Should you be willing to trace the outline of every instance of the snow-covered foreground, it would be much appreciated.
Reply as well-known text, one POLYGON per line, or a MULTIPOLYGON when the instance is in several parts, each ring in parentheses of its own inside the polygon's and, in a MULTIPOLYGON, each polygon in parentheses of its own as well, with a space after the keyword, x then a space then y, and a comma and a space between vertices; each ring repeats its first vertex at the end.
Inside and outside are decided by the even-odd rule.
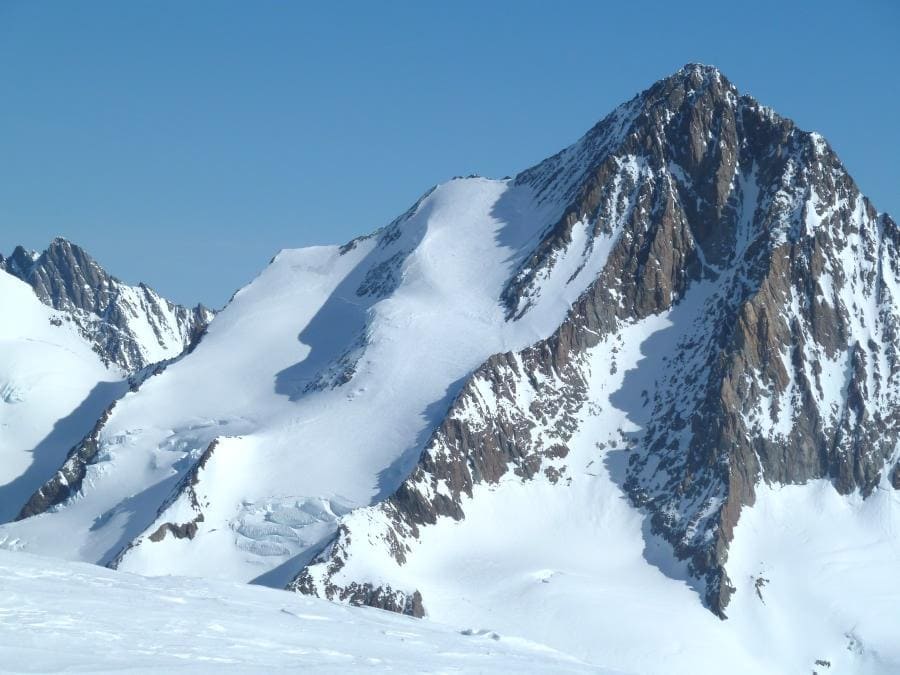
POLYGON ((900 672, 900 589, 896 582, 900 561, 900 499, 895 491, 881 490, 867 500, 842 498, 828 482, 761 490, 760 501, 745 513, 731 552, 729 573, 738 588, 725 621, 719 620, 698 602, 696 593, 678 577, 680 570, 665 545, 646 544, 641 519, 606 475, 588 476, 589 468, 570 487, 525 485, 513 478, 477 495, 465 521, 444 520, 425 534, 418 557, 415 550, 402 580, 422 591, 430 618, 446 623, 487 625, 504 635, 509 630, 604 667, 646 674, 750 673, 845 673, 892 674, 900 672), (832 669, 816 668, 816 661, 829 662, 832 669))
POLYGON ((598 672, 594 668, 533 642, 488 631, 455 628, 369 608, 354 608, 263 587, 176 577, 146 578, 84 564, 55 560, 0 550, 0 671, 5 672, 172 672, 271 672, 277 670, 328 672, 388 671, 401 672, 598 672))

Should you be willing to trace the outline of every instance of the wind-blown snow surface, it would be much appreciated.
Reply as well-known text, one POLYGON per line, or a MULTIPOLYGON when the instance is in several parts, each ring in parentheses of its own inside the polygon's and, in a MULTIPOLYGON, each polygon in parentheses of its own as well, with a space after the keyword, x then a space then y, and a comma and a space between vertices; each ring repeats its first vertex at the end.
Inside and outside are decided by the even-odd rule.
POLYGON ((106 406, 126 389, 123 375, 116 367, 106 368, 98 356, 65 318, 64 313, 55 311, 40 302, 30 287, 7 273, 0 271, 0 410, 0 522, 12 519, 34 491, 57 470, 65 459, 67 451, 91 429, 106 406))
POLYGON ((419 672, 515 672, 594 673, 599 671, 542 645, 510 636, 419 621, 381 610, 349 607, 281 591, 231 583, 171 577, 151 579, 80 564, 0 550, 0 671, 23 673, 84 671, 97 672, 261 672, 310 670, 318 673, 374 671, 419 672))
MULTIPOLYGON (((189 574, 284 585, 334 532, 336 517, 388 495, 409 472, 428 436, 468 374, 493 353, 523 348, 552 331, 582 288, 557 274, 545 282, 542 296, 522 320, 508 322, 499 300, 505 282, 534 246, 545 225, 560 215, 535 204, 530 188, 479 178, 454 180, 435 189, 399 220, 374 235, 345 246, 282 251, 255 281, 237 293, 193 353, 123 397, 100 434, 99 461, 89 467, 82 494, 52 512, 4 527, 3 535, 28 551, 105 564, 115 561, 121 569, 150 574, 189 574), (198 525, 194 538, 176 537, 164 524, 183 525, 189 521, 198 525), (197 464, 189 490, 182 478, 197 464), (215 440, 215 446, 198 465, 197 461, 215 440)), ((586 260, 606 253, 585 246, 586 260)))

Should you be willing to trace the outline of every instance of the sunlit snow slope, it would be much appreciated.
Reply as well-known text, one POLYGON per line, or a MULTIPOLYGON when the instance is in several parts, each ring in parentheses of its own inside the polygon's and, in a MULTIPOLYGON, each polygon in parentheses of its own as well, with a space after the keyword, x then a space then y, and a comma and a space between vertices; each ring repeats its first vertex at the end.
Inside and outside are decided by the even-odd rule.
POLYGON ((62 314, 41 303, 30 287, 0 270, 0 521, 12 520, 32 493, 62 465, 68 450, 90 430, 106 406, 125 390, 124 375, 115 367, 106 368, 98 356, 62 314))
POLYGON ((504 284, 556 213, 534 203, 531 189, 476 177, 451 181, 430 192, 407 214, 374 235, 346 246, 283 251, 254 282, 240 291, 216 319, 195 351, 121 400, 100 432, 98 458, 88 469, 81 494, 52 511, 3 528, 5 537, 26 550, 121 567, 135 572, 191 574, 284 585, 336 530, 335 519, 354 507, 372 503, 393 491, 417 460, 424 441, 457 392, 462 380, 491 353, 524 347, 554 329, 579 290, 566 276, 547 284, 541 302, 520 322, 508 322, 499 300, 504 284))
POLYGON ((26 673, 63 672, 172 672, 247 673, 308 671, 317 673, 374 672, 512 672, 595 673, 599 670, 539 644, 496 632, 426 623, 379 610, 347 607, 286 592, 231 583, 179 578, 149 579, 86 565, 0 551, 0 671, 26 673))

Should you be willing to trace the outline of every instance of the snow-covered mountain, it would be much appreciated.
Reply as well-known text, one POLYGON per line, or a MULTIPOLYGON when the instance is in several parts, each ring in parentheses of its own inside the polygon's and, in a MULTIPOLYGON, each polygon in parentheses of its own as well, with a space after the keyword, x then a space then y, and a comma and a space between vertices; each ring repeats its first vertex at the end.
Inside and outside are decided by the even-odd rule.
POLYGON ((189 311, 163 299, 146 286, 130 287, 110 276, 82 249, 62 239, 55 239, 43 253, 29 253, 19 246, 9 258, 0 258, 0 411, 0 521, 13 520, 30 496, 56 473, 74 447, 79 444, 121 395, 162 365, 150 365, 175 358, 199 337, 212 315, 201 307, 189 311))
POLYGON ((127 372, 134 372, 151 364, 176 357, 198 338, 214 314, 200 304, 190 310, 163 298, 147 285, 129 286, 109 274, 80 247, 62 238, 55 238, 43 253, 30 252, 18 246, 8 258, 0 257, 0 268, 30 284, 42 302, 64 312, 105 361, 115 364, 127 372))
MULTIPOLYGON (((416 469, 395 494, 364 516, 401 566, 420 529, 445 516, 462 520, 474 483, 495 483, 506 472, 567 483, 584 460, 607 463, 634 504, 646 512, 650 532, 662 535, 688 564, 710 609, 723 616, 734 587, 725 571, 729 544, 743 507, 754 504, 758 484, 800 484, 817 478, 829 478, 840 493, 870 495, 889 473, 897 483, 900 287, 899 233, 893 220, 873 209, 821 136, 803 131, 738 91, 715 69, 692 66, 648 89, 595 127, 575 145, 514 179, 515 187, 530 187, 540 199, 566 204, 563 214, 505 288, 503 298, 513 321, 523 321, 560 267, 576 269, 598 248, 605 259, 556 332, 525 350, 494 355, 470 378, 427 445, 416 469), (589 437, 597 452, 574 459, 572 443, 595 422, 589 437)), ((349 522, 316 571, 306 572, 297 587, 312 592, 353 596, 366 573, 351 577, 343 567, 372 537, 354 537, 349 522), (334 566, 345 583, 334 589, 334 566)))
POLYGON ((900 561, 900 453, 898 449, 900 275, 897 225, 867 201, 824 139, 743 95, 715 68, 690 64, 622 105, 567 149, 509 180, 459 179, 435 187, 391 225, 343 246, 284 251, 218 315, 194 350, 124 394, 73 450, 61 472, 32 496, 18 521, 0 528, 6 546, 152 574, 186 574, 255 582, 463 625, 475 623, 551 645, 595 665, 640 672, 734 672, 891 671, 900 667, 893 572, 900 561))
POLYGON ((193 352, 123 397, 71 460, 62 477, 50 482, 28 505, 23 516, 56 508, 15 526, 30 549, 148 573, 202 574, 249 581, 262 576, 268 583, 284 585, 335 533, 337 519, 356 507, 370 505, 391 494, 414 467, 422 447, 468 375, 494 352, 523 348, 553 330, 577 294, 560 279, 560 288, 522 321, 506 321, 498 300, 505 282, 535 244, 544 224, 555 216, 533 206, 530 189, 513 189, 506 181, 455 180, 432 191, 402 217, 373 236, 343 246, 284 251, 219 314, 193 352))

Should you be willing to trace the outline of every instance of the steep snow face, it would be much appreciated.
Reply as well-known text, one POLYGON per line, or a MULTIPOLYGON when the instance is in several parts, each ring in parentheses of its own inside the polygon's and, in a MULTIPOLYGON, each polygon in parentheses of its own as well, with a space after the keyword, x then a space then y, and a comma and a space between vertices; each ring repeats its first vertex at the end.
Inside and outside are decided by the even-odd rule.
POLYGON ((61 313, 42 305, 29 287, 9 274, 0 271, 0 367, 0 522, 11 520, 33 492, 56 471, 65 459, 67 451, 88 432, 104 409, 125 390, 124 375, 117 367, 107 368, 61 313))
POLYGON ((477 178, 451 181, 426 195, 413 209, 379 233, 344 246, 285 251, 216 318, 195 351, 123 398, 98 432, 94 462, 87 468, 80 495, 51 511, 5 528, 27 550, 106 564, 137 572, 195 574, 283 585, 335 533, 337 519, 352 509, 389 496, 415 464, 425 441, 470 372, 492 353, 520 349, 551 332, 560 322, 583 279, 555 278, 543 297, 520 321, 507 321, 499 298, 504 285, 558 213, 553 205, 535 206, 531 188, 477 178))
POLYGON ((270 589, 204 580, 177 578, 149 579, 86 565, 0 551, 0 646, 4 670, 17 673, 78 671, 127 672, 253 673, 307 670, 322 673, 367 672, 507 672, 600 673, 604 671, 531 641, 490 631, 428 623, 369 608, 351 608, 270 589))
POLYGON ((214 314, 201 305, 191 309, 172 303, 144 284, 130 286, 110 275, 81 248, 62 238, 57 238, 40 254, 18 247, 8 259, 0 259, 0 267, 31 285, 40 300, 51 307, 66 312, 66 318, 74 323, 84 337, 90 340, 103 358, 129 372, 134 372, 148 365, 176 357, 198 338, 214 314))

